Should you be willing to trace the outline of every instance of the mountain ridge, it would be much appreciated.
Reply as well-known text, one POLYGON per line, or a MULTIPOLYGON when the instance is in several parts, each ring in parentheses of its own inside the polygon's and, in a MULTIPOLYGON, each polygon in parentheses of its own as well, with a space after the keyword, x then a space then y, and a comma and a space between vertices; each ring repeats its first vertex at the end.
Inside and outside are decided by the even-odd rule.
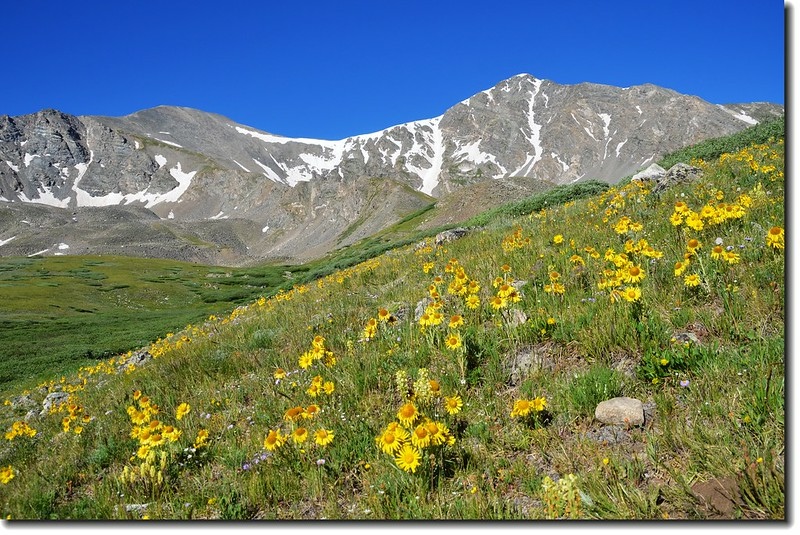
MULTIPOLYGON (((319 255, 341 245, 341 235, 363 218, 375 191, 386 187, 384 210, 400 210, 391 217, 371 219, 373 225, 362 230, 374 233, 429 203, 477 183, 522 178, 559 185, 592 178, 612 183, 655 161, 659 156, 704 139, 730 134, 784 111, 782 106, 756 103, 721 106, 650 84, 622 88, 590 83, 562 85, 521 73, 459 102, 437 117, 404 123, 375 132, 334 140, 283 137, 240 124, 221 115, 181 106, 156 106, 121 117, 73 116, 52 109, 20 117, 0 116, 0 198, 1 204, 38 203, 68 210, 97 206, 142 206, 167 223, 242 219, 262 233, 235 231, 243 245, 240 261, 276 257, 308 258, 304 251, 319 255), (390 201, 388 191, 403 197, 390 201)), ((0 254, 29 254, 49 244, 40 243, 21 248, 19 239, 1 246, 0 254)), ((213 251, 206 251, 203 260, 217 256, 213 251)), ((0 240, 9 239, 3 229, 0 240)))

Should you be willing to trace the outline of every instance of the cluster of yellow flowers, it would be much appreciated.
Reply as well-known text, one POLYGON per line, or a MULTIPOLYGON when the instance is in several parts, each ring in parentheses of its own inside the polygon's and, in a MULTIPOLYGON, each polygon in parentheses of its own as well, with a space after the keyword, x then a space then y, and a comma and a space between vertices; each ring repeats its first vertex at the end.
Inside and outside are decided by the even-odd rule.
POLYGON ((698 211, 692 210, 687 203, 680 201, 676 201, 670 220, 671 224, 676 227, 683 225, 695 231, 700 231, 707 226, 720 225, 728 221, 740 219, 746 215, 746 207, 750 206, 752 199, 746 194, 742 194, 737 198, 737 202, 731 204, 725 203, 718 204, 711 202, 707 203, 698 211))
POLYGON ((90 376, 97 374, 113 375, 117 373, 117 365, 129 359, 133 354, 132 350, 127 352, 127 353, 119 357, 112 357, 106 360, 98 362, 98 363, 92 366, 82 366, 78 372, 79 378, 84 373, 90 376))
POLYGON ((388 309, 382 307, 378 311, 377 318, 369 318, 362 332, 362 339, 368 341, 372 339, 377 335, 379 324, 385 324, 392 325, 397 322, 397 317, 392 314, 388 309))
POLYGON ((603 211, 602 223, 607 223, 624 208, 628 202, 635 203, 640 202, 649 192, 646 183, 639 181, 632 181, 621 187, 611 187, 597 197, 596 201, 588 201, 589 214, 594 215, 598 209, 603 211))
POLYGON ((501 245, 503 250, 507 253, 509 253, 516 249, 522 248, 528 246, 531 242, 530 238, 523 235, 522 227, 518 226, 513 233, 504 237, 501 245))
MULTIPOLYGON (((310 430, 305 426, 300 424, 307 420, 313 420, 320 414, 321 408, 315 404, 311 404, 306 407, 300 406, 295 406, 288 409, 284 414, 284 420, 290 423, 291 429, 288 434, 284 434, 281 428, 270 430, 264 440, 263 445, 266 450, 271 451, 275 451, 291 439, 294 444, 299 445, 304 444, 308 439, 311 434, 310 430)), ((320 427, 313 431, 314 443, 322 447, 326 446, 332 442, 335 436, 333 430, 324 427, 320 427)))
POLYGON ((325 348, 325 338, 318 335, 312 341, 312 346, 310 350, 306 351, 299 357, 298 364, 300 368, 307 369, 311 367, 317 362, 323 362, 326 367, 330 368, 336 364, 336 359, 333 352, 325 348))
POLYGON ((407 472, 415 473, 420 463, 423 452, 455 444, 455 437, 444 422, 435 416, 443 410, 450 415, 458 414, 463 406, 463 402, 458 394, 449 397, 442 395, 439 381, 430 378, 426 368, 419 368, 416 380, 411 384, 407 373, 402 369, 396 373, 396 388, 406 400, 396 413, 397 421, 390 422, 376 438, 376 443, 382 452, 391 456, 398 467, 407 472))
MULTIPOLYGON (((61 376, 59 381, 52 380, 40 383, 36 388, 45 389, 49 392, 59 391, 73 394, 84 390, 88 382, 87 376, 83 374, 80 370, 78 374, 75 378, 68 380, 65 376, 61 376)), ((27 395, 31 392, 27 391, 22 394, 27 395)))
MULTIPOLYGON (((139 407, 132 405, 126 409, 133 426, 130 436, 138 441, 140 447, 135 455, 141 459, 146 459, 151 450, 162 446, 168 443, 174 443, 181 437, 182 431, 170 425, 166 425, 155 418, 160 412, 159 407, 147 396, 136 390, 133 397, 139 407)), ((176 419, 182 419, 190 410, 189 405, 184 403, 179 406, 176 412, 176 419)))
POLYGON ((452 279, 448 286, 447 291, 448 294, 464 298, 470 295, 475 295, 479 292, 481 287, 478 281, 467 276, 466 272, 463 267, 459 263, 457 259, 451 259, 445 267, 445 272, 451 275, 452 279))
POLYGON ((433 327, 441 324, 444 320, 444 315, 440 310, 442 307, 442 301, 437 300, 427 306, 424 312, 420 317, 418 321, 421 330, 423 331, 428 327, 433 327))
MULTIPOLYGON (((176 335, 172 333, 167 333, 163 339, 159 338, 151 344, 147 351, 155 358, 159 358, 168 353, 177 350, 186 345, 191 343, 193 339, 186 334, 176 335)), ((188 324, 185 330, 194 330, 193 335, 198 338, 208 334, 207 332, 197 327, 188 324)))
MULTIPOLYGON (((167 466, 172 458, 172 452, 166 447, 177 442, 183 436, 183 431, 156 418, 161 412, 160 407, 140 391, 133 391, 134 404, 127 407, 126 411, 132 424, 130 436, 138 442, 138 448, 131 460, 140 459, 139 466, 125 465, 118 479, 123 483, 132 484, 142 484, 152 490, 160 487, 164 481, 167 466)), ((175 420, 183 420, 191 411, 190 404, 183 402, 176 407, 175 420)), ((208 431, 200 429, 192 447, 197 449, 207 445, 208 431)))
POLYGON ((618 234, 626 234, 630 232, 639 232, 643 229, 643 225, 641 223, 632 221, 628 216, 622 216, 619 220, 614 226, 614 231, 618 234))
POLYGON ((362 332, 362 336, 364 340, 370 340, 374 338, 377 334, 378 322, 376 318, 370 318, 367 322, 362 332))
POLYGON ((61 412, 65 410, 68 414, 62 418, 62 431, 67 434, 71 430, 76 434, 81 434, 83 430, 83 425, 87 424, 93 420, 93 417, 85 411, 84 407, 72 402, 59 405, 57 411, 61 412), (74 422, 78 422, 78 425, 71 427, 74 422))
POLYGON ((528 399, 522 398, 514 401, 510 416, 514 418, 524 418, 537 413, 544 411, 547 405, 546 398, 540 396, 532 399, 528 399))
MULTIPOLYGON (((278 428, 269 430, 263 442, 263 447, 268 451, 276 451, 290 440, 294 445, 302 445, 313 435, 315 444, 321 447, 325 447, 333 441, 335 434, 333 430, 322 425, 318 426, 316 430, 309 429, 304 423, 316 420, 323 411, 321 406, 316 403, 311 403, 306 406, 298 405, 290 407, 284 413, 283 420, 289 424, 289 430, 278 428)), ((316 335, 311 343, 311 349, 303 353, 299 360, 300 368, 304 370, 308 369, 320 362, 327 368, 331 368, 336 364, 337 360, 333 352, 326 348, 326 340, 322 335, 316 335)), ((305 392, 309 397, 316 399, 322 394, 330 396, 335 392, 335 382, 326 379, 320 374, 316 374, 311 380, 305 392)), ((287 373, 280 368, 273 373, 275 378, 279 380, 287 377, 287 373)))
POLYGON ((565 286, 559 282, 561 275, 558 271, 551 269, 548 274, 549 283, 546 283, 543 288, 546 293, 551 293, 557 295, 563 295, 565 292, 565 286))
POLYGON ((6 431, 5 438, 10 441, 15 439, 16 437, 21 436, 34 437, 38 432, 27 424, 29 423, 22 421, 15 421, 12 425, 10 430, 6 431))
POLYGON ((737 264, 740 260, 740 255, 732 251, 727 250, 720 245, 715 245, 711 250, 710 254, 711 258, 715 260, 724 261, 730 264, 737 264))
MULTIPOLYGON (((622 252, 618 253, 612 248, 608 248, 605 253, 604 259, 615 267, 606 267, 602 272, 603 277, 598 282, 598 289, 609 291, 610 299, 615 302, 621 299, 630 302, 635 302, 641 300, 641 289, 639 285, 646 276, 644 268, 633 261, 628 253, 622 252)), ((629 248, 632 256, 636 248, 629 248)))
MULTIPOLYGON (((784 160, 781 154, 768 144, 753 144, 735 153, 728 153, 722 154, 719 158, 719 163, 722 165, 727 163, 740 162, 745 164, 754 173, 766 174, 770 181, 782 181, 784 178, 784 160)), ((781 146, 784 140, 779 140, 778 142, 781 146)))
POLYGON ((365 261, 355 266, 349 267, 317 280, 317 287, 321 289, 327 286, 333 285, 334 283, 342 285, 348 280, 360 274, 372 271, 381 265, 381 260, 378 258, 374 258, 365 261))
POLYGON ((500 310, 509 306, 513 303, 519 303, 522 297, 518 290, 514 285, 514 281, 511 272, 511 268, 507 263, 500 267, 502 275, 498 276, 493 280, 492 285, 496 290, 495 295, 491 298, 489 303, 493 310, 500 310))

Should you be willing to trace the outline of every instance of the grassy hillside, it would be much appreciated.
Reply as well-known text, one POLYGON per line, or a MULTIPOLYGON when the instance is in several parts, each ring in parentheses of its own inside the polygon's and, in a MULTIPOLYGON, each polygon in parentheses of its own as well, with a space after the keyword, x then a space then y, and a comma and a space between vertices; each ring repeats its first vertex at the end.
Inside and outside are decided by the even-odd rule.
POLYGON ((307 269, 316 278, 191 326, 150 344, 153 361, 124 367, 125 354, 7 395, 0 417, 6 435, 0 447, 0 515, 14 519, 80 518, 253 519, 785 519, 785 299, 783 139, 773 139, 694 163, 704 170, 703 179, 653 195, 645 184, 631 183, 532 211, 502 210, 458 240, 436 245, 432 239, 389 250, 350 267, 341 265, 359 257, 351 249, 307 269), (596 404, 621 395, 642 401, 644 420, 616 426, 595 419, 596 404), (39 416, 24 417, 56 391, 70 396, 39 416))
POLYGON ((264 293, 276 292, 281 286, 292 287, 287 273, 301 277, 306 267, 269 266, 245 269, 218 268, 165 260, 107 256, 98 257, 59 256, 26 258, 0 258, 0 290, 3 296, 0 305, 0 395, 18 386, 56 374, 60 375, 148 344, 165 333, 205 319, 212 314, 227 314, 238 305, 251 301, 264 293))

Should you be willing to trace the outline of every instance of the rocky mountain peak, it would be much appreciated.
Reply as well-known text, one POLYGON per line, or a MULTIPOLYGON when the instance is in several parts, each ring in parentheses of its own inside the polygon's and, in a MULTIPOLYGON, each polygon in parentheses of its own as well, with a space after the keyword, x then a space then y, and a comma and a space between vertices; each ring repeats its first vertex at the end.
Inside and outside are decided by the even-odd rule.
MULTIPOLYGON (((302 247, 320 252, 342 244, 341 236, 362 235, 350 227, 367 217, 361 210, 378 208, 371 196, 392 194, 400 197, 386 200, 384 208, 395 215, 380 220, 386 226, 404 210, 418 209, 463 187, 514 179, 560 185, 593 178, 613 182, 648 166, 662 155, 708 138, 727 135, 784 112, 781 106, 759 103, 722 106, 650 84, 624 88, 592 83, 561 85, 523 72, 450 107, 442 116, 392 126, 383 130, 332 141, 278 136, 235 122, 223 116, 186 107, 158 106, 122 117, 72 116, 52 109, 17 117, 0 116, 0 205, 36 203, 67 210, 96 207, 142 207, 166 222, 218 222, 229 219, 246 223, 247 237, 241 227, 230 235, 263 256, 295 256, 302 247)), ((3 244, 0 254, 27 253, 18 238, 16 248, 3 244)), ((7 239, 8 229, 0 228, 0 240, 7 239)))

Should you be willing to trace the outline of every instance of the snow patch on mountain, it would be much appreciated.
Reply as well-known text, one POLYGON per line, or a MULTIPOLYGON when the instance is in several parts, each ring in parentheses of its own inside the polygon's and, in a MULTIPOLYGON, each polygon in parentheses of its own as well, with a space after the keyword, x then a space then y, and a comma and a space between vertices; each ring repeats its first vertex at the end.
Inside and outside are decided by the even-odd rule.
MULTIPOLYGON (((328 157, 305 153, 301 153, 299 157, 308 167, 313 172, 329 171, 335 168, 341 161, 341 154, 337 153, 341 151, 333 151, 327 150, 328 157)), ((342 148, 340 146, 336 148, 342 148)))
POLYGON ((161 139, 153 137, 153 139, 162 143, 173 146, 179 148, 184 148, 179 144, 174 142, 161 139))
POLYGON ((727 107, 723 105, 718 105, 719 108, 725 111, 735 117, 749 124, 753 125, 758 124, 758 121, 741 111, 737 111, 727 107))
POLYGON ((16 238, 16 236, 13 236, 4 240, 0 239, 0 246, 2 246, 10 242, 16 238))
POLYGON ((468 161, 478 165, 486 163, 492 163, 501 170, 491 177, 495 179, 508 175, 506 168, 499 163, 495 155, 482 152, 480 148, 481 139, 466 144, 462 146, 459 141, 455 140, 456 150, 452 153, 452 157, 455 161, 460 155, 462 157, 459 163, 464 161, 468 161))
POLYGON ((537 79, 533 79, 532 82, 534 86, 533 90, 529 92, 530 96, 528 103, 527 118, 529 133, 526 133, 524 130, 520 129, 530 145, 533 147, 533 154, 527 153, 527 158, 525 163, 512 174, 517 175, 521 175, 525 176, 542 157, 543 150, 540 138, 540 133, 542 125, 536 123, 535 118, 534 106, 535 98, 541 88, 542 80, 537 79))
POLYGON ((559 155, 554 152, 551 152, 551 157, 555 160, 562 166, 562 170, 565 172, 569 171, 569 166, 566 162, 561 159, 559 155))
POLYGON ((263 170, 263 174, 269 179, 275 182, 283 183, 283 181, 277 174, 277 173, 268 166, 264 164, 260 161, 254 158, 252 160, 263 170))
POLYGON ((38 191, 38 197, 33 199, 28 199, 28 202, 38 203, 61 208, 67 208, 70 201, 69 197, 62 200, 57 198, 53 193, 50 188, 46 186, 42 186, 38 191))
POLYGON ((19 172, 20 168, 17 166, 13 164, 13 162, 6 160, 5 159, 5 162, 13 171, 18 172, 19 172))
POLYGON ((419 155, 429 163, 428 168, 422 168, 407 162, 405 167, 422 179, 422 185, 418 190, 428 195, 432 195, 433 190, 438 186, 444 155, 444 140, 439 124, 441 116, 433 119, 417 122, 417 131, 413 138, 415 143, 408 152, 408 156, 419 155), (426 150, 426 146, 431 149, 432 155, 426 150), (420 143, 419 137, 425 143, 420 143))
POLYGON ((603 113, 598 113, 598 116, 602 119, 604 124, 603 129, 604 133, 604 137, 607 138, 609 137, 609 126, 611 121, 611 117, 609 114, 603 113))
POLYGON ((342 142, 307 138, 292 138, 268 134, 239 126, 234 127, 231 125, 236 131, 242 134, 247 135, 268 143, 280 144, 295 143, 313 145, 319 145, 331 148, 342 142))
POLYGON ((251 171, 244 166, 242 164, 235 160, 233 160, 233 162, 246 172, 250 173, 251 171))

